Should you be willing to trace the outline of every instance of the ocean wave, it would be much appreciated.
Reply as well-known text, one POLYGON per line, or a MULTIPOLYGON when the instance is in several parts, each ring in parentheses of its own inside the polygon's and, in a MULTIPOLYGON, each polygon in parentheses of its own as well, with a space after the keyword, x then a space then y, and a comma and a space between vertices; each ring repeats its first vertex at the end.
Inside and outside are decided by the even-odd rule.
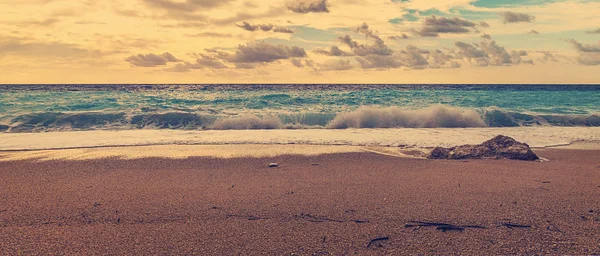
POLYGON ((450 128, 457 127, 485 127, 486 125, 478 112, 468 109, 462 109, 440 105, 435 105, 423 109, 411 110, 404 109, 397 107, 380 108, 370 107, 362 107, 352 112, 338 114, 327 126, 327 128, 339 129, 352 128, 398 128, 402 127, 411 128, 425 128, 446 127, 450 128))
POLYGON ((504 110, 496 107, 483 109, 460 108, 443 105, 433 105, 428 107, 419 109, 411 109, 396 107, 376 107, 364 106, 354 110, 340 113, 297 113, 253 115, 213 115, 184 112, 170 112, 164 113, 143 111, 139 113, 130 114, 123 112, 112 113, 94 112, 73 113, 47 112, 27 114, 14 117, 0 117, 4 123, 0 123, 0 132, 10 132, 14 133, 56 131, 113 129, 117 130, 140 129, 219 130, 272 129, 335 129, 358 128, 448 128, 471 127, 508 127, 531 126, 600 126, 600 114, 584 115, 569 114, 559 115, 539 114, 504 110))
POLYGON ((241 117, 227 118, 217 119, 210 127, 210 129, 223 130, 237 130, 260 129, 279 129, 283 128, 284 124, 278 117, 272 116, 261 117, 253 116, 249 116, 245 117, 241 117))

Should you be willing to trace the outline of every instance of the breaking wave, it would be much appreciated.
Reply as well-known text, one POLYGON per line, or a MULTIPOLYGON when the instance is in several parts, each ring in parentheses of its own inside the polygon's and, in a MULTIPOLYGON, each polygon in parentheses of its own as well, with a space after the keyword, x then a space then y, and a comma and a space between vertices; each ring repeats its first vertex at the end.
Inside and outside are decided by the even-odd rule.
POLYGON ((456 108, 440 105, 436 105, 427 108, 414 110, 408 110, 396 107, 381 108, 367 107, 362 107, 352 112, 338 114, 327 126, 327 128, 341 129, 350 128, 397 128, 401 127, 420 128, 451 127, 484 127, 486 126, 479 113, 473 110, 456 108))
POLYGON ((233 130, 256 129, 335 129, 358 128, 420 128, 493 127, 546 126, 600 126, 600 114, 584 115, 577 115, 573 114, 557 115, 526 113, 508 111, 498 108, 477 109, 452 107, 444 105, 434 105, 420 109, 409 109, 397 107, 370 107, 364 106, 349 112, 335 113, 305 113, 234 116, 200 114, 183 112, 128 114, 124 112, 112 113, 91 112, 75 113, 49 112, 28 114, 13 117, 2 117, 4 124, 0 124, 0 132, 10 132, 14 133, 29 132, 62 131, 106 129, 124 130, 131 129, 233 130))

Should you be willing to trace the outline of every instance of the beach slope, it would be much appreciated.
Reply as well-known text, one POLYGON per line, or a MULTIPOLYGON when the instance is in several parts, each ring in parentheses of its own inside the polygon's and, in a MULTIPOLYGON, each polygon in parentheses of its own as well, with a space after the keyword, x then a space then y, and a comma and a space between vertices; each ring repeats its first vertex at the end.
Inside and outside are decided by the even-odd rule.
MULTIPOLYGON (((101 255, 109 254, 248 255, 321 255, 486 254, 600 254, 600 150, 537 149, 536 153, 550 162, 536 162, 497 160, 479 160, 457 161, 402 158, 366 152, 335 152, 324 154, 271 155, 258 157, 204 157, 162 158, 158 157, 39 160, 33 159, 7 160, 12 153, 3 153, 0 165, 0 255, 58 254, 101 255), (279 163, 277 168, 268 168, 270 162, 279 163)), ((108 149, 97 148, 97 155, 108 149)), ((136 147, 121 149, 135 151, 136 147)))

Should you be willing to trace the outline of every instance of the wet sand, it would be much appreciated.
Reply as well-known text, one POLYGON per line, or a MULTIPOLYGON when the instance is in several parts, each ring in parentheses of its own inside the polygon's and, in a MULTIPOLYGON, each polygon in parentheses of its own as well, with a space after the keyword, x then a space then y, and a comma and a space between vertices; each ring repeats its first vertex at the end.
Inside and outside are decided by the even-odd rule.
POLYGON ((530 162, 499 160, 448 161, 401 158, 365 152, 299 156, 286 155, 261 158, 234 158, 222 159, 199 157, 180 159, 147 158, 38 161, 32 160, 0 161, 0 254, 135 255, 175 254, 180 255, 311 255, 500 254, 600 254, 600 150, 540 149, 535 152, 550 162, 530 162), (409 221, 443 222, 461 226, 485 226, 443 232, 433 227, 405 227, 409 221), (267 168, 269 162, 278 162, 279 168, 267 168), (524 227, 510 227, 502 224, 518 224, 524 227))

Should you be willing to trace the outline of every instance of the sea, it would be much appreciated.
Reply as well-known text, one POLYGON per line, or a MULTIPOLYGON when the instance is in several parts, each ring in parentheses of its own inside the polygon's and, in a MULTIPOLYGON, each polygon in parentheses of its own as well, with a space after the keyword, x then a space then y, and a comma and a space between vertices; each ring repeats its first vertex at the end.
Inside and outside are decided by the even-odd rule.
POLYGON ((166 129, 167 130, 234 130, 263 129, 333 129, 362 128, 440 128, 485 127, 589 127, 600 126, 600 85, 494 85, 461 85, 355 84, 214 84, 76 84, 64 85, 49 84, 45 85, 0 85, 0 133, 32 133, 61 131, 166 129))

